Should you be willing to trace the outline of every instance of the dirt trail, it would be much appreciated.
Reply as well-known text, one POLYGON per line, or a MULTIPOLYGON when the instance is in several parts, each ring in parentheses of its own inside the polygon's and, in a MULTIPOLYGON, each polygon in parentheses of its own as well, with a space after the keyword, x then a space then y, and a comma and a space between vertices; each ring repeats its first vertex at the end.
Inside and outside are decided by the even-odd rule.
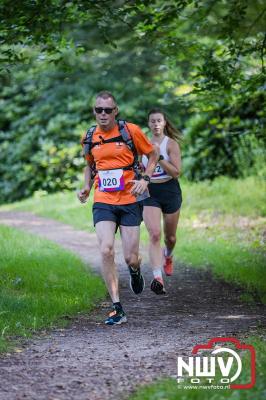
MULTIPOLYGON (((136 296, 130 292, 128 285, 128 274, 121 256, 121 250, 118 245, 117 252, 121 282, 121 299, 128 316, 128 323, 121 326, 108 327, 101 324, 109 309, 109 303, 103 303, 90 315, 75 319, 69 328, 62 330, 55 330, 44 336, 30 341, 24 346, 23 352, 0 357, 0 400, 115 400, 127 397, 138 385, 151 382, 162 377, 176 375, 176 360, 178 355, 189 355, 194 345, 204 343, 211 337, 242 336, 255 330, 257 326, 265 324, 265 307, 241 303, 239 299, 240 289, 215 279, 209 273, 189 268, 176 263, 174 275, 166 280, 167 296, 157 296, 150 291, 149 284, 152 276, 146 262, 143 269, 147 284, 142 296, 136 296)), ((38 217, 28 213, 7 213, 0 213, 0 223, 5 224, 46 237, 75 252, 97 271, 100 263, 95 235, 79 231, 58 222, 38 217)))

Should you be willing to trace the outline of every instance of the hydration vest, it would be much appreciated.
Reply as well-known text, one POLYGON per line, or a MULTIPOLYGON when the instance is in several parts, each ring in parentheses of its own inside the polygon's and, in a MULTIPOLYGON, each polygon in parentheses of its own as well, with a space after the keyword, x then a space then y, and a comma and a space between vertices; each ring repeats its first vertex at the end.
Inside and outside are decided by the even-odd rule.
MULTIPOLYGON (((97 126, 95 125, 89 128, 82 142, 84 146, 84 154, 85 156, 90 154, 93 147, 100 144, 102 145, 107 143, 118 142, 124 142, 128 147, 131 151, 133 153, 134 159, 132 164, 121 168, 124 170, 128 170, 133 169, 137 178, 139 175, 139 167, 138 154, 129 130, 125 120, 117 120, 118 127, 120 135, 109 139, 104 139, 100 136, 101 141, 93 142, 93 135, 95 131, 97 126)), ((97 172, 95 162, 91 167, 92 175, 92 179, 94 178, 97 172)))

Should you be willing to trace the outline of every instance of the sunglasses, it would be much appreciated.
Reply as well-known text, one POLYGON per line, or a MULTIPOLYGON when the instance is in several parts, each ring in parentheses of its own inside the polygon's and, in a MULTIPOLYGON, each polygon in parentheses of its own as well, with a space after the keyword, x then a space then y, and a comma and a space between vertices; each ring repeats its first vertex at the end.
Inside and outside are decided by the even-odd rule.
POLYGON ((99 107, 95 107, 94 109, 97 114, 101 114, 103 111, 107 114, 111 114, 116 107, 112 108, 105 108, 99 107))

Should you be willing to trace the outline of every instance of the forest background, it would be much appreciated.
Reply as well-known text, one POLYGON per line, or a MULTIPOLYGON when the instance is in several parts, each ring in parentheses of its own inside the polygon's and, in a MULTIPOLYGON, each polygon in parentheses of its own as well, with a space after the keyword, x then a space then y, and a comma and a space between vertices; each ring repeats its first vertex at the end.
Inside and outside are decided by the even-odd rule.
POLYGON ((266 41, 265 24, 266 6, 263 0, 182 1, 177 0, 167 1, 67 1, 59 0, 35 1, 23 0, 15 4, 9 0, 3 0, 0 4, 0 51, 1 55, 0 92, 0 203, 6 203, 29 197, 34 193, 49 193, 76 188, 84 163, 79 142, 82 134, 94 121, 92 107, 95 94, 102 89, 108 89, 116 96, 120 110, 120 117, 138 124, 143 128, 147 127, 147 113, 151 107, 162 107, 183 134, 182 148, 183 164, 183 176, 192 181, 212 180, 218 176, 225 175, 235 178, 253 175, 265 176, 265 48, 266 41))

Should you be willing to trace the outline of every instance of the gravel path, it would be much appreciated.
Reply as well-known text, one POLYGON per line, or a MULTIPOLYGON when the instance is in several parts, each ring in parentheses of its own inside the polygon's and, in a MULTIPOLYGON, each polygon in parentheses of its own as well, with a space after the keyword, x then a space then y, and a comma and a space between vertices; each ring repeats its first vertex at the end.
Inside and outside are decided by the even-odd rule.
MULTIPOLYGON (((190 268, 176 263, 174 276, 166 279, 167 295, 162 297, 157 296, 150 291, 148 284, 140 296, 133 295, 128 286, 128 274, 121 255, 119 243, 116 250, 121 282, 121 299, 128 316, 128 323, 121 326, 108 327, 101 324, 110 308, 110 302, 102 303, 92 314, 74 319, 68 328, 55 330, 27 342, 23 347, 23 352, 5 355, 0 358, 0 400, 118 400, 126 397, 139 385, 149 383, 159 378, 176 374, 176 360, 178 355, 189 355, 194 345, 204 343, 212 337, 239 336, 243 337, 265 323, 265 306, 249 305, 240 302, 241 289, 213 278, 210 273, 190 268)), ((1 212, 0 222, 47 238, 80 255, 84 261, 98 271, 100 262, 95 235, 76 230, 61 223, 35 216, 29 213, 16 212, 1 212)), ((142 248, 144 259, 143 269, 147 284, 153 278, 145 260, 145 253, 142 248)))

